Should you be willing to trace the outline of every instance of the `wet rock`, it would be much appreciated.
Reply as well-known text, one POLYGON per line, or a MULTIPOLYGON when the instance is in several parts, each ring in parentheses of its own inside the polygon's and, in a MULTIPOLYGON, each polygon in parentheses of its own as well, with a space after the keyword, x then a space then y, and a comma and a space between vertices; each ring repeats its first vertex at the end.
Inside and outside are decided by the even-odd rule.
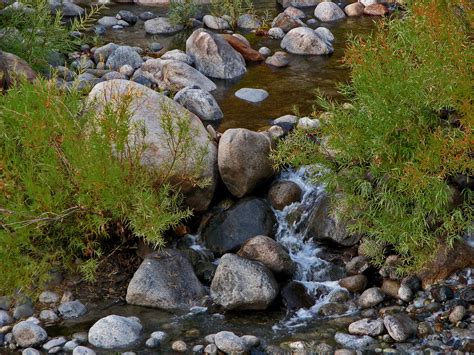
POLYGON ((143 61, 140 56, 135 49, 129 46, 121 46, 116 48, 108 58, 106 62, 106 67, 112 70, 118 70, 124 65, 131 65, 135 69, 139 68, 142 65, 143 61))
POLYGON ((263 200, 255 198, 248 198, 238 202, 238 203, 228 210, 220 213, 212 217, 208 225, 203 232, 203 237, 206 247, 215 253, 219 254, 223 254, 230 251, 235 251, 239 249, 244 242, 256 235, 265 235, 273 237, 274 233, 274 226, 276 222, 274 215, 267 203, 263 200))
POLYGON ((178 24, 176 25, 171 23, 169 19, 164 17, 158 17, 145 21, 144 25, 146 33, 151 35, 168 34, 172 34, 181 31, 183 28, 183 26, 178 24))
POLYGON ((293 29, 300 27, 306 27, 306 26, 302 21, 297 18, 292 16, 285 12, 284 12, 278 15, 272 22, 272 28, 280 28, 284 31, 282 32, 287 32, 293 29))
POLYGON ((285 35, 285 33, 281 28, 277 27, 271 27, 268 32, 268 36, 273 39, 282 39, 285 35))
POLYGON ((95 110, 99 113, 104 110, 107 104, 118 106, 125 97, 130 97, 129 109, 132 114, 130 118, 130 124, 139 124, 144 126, 146 134, 137 142, 136 132, 131 132, 130 139, 132 146, 146 142, 146 148, 143 152, 141 158, 142 164, 157 171, 162 171, 171 168, 169 164, 174 154, 167 141, 165 132, 162 126, 162 119, 169 114, 182 119, 188 125, 191 133, 189 139, 194 150, 182 157, 170 172, 170 178, 173 183, 179 184, 187 205, 196 211, 202 211, 207 209, 213 197, 217 179, 216 169, 217 149, 211 141, 207 132, 199 118, 169 98, 142 85, 127 80, 111 80, 96 85, 89 95, 88 102, 93 103, 95 110), (205 179, 209 182, 208 186, 200 188, 189 182, 197 167, 199 167, 199 174, 198 179, 205 179))
POLYGON ((385 5, 381 4, 371 4, 373 5, 366 6, 363 11, 364 14, 372 16, 384 16, 388 14, 389 12, 388 8, 385 5))
POLYGON ((80 317, 86 314, 87 310, 85 306, 78 300, 73 300, 75 301, 66 302, 61 304, 58 309, 59 312, 64 319, 71 319, 80 317))
POLYGON ((419 278, 415 276, 410 276, 403 278, 401 282, 401 286, 406 286, 410 288, 413 292, 416 292, 420 290, 421 288, 421 282, 419 278))
POLYGON ((12 324, 14 321, 13 319, 7 311, 1 310, 0 311, 0 328, 6 325, 12 324))
POLYGON ((440 302, 446 302, 446 301, 454 298, 454 293, 452 289, 450 287, 446 286, 436 286, 431 289, 431 295, 435 301, 440 302))
POLYGON ((98 20, 98 24, 105 27, 105 28, 109 28, 114 26, 117 25, 118 21, 115 17, 111 16, 104 16, 98 20))
POLYGON ((335 341, 339 344, 347 348, 357 350, 363 350, 376 343, 375 339, 369 336, 358 336, 337 332, 335 335, 335 341))
POLYGON ((393 298, 398 299, 398 291, 400 287, 400 282, 399 282, 395 280, 388 279, 384 279, 381 288, 384 293, 389 296, 393 298))
POLYGON ((222 257, 211 285, 211 296, 215 303, 227 310, 237 309, 242 310, 264 310, 271 304, 278 294, 278 284, 269 270, 260 263, 241 258, 232 254, 226 254, 222 257))
POLYGON ((455 325, 463 319, 466 314, 466 309, 461 305, 454 307, 454 309, 450 312, 449 317, 449 321, 453 324, 455 325))
POLYGON ((273 56, 268 57, 265 61, 266 64, 279 68, 285 67, 288 66, 289 62, 288 55, 284 52, 280 51, 276 51, 273 56))
POLYGON ((140 14, 139 15, 139 19, 143 20, 141 21, 147 21, 155 18, 158 16, 153 13, 149 11, 146 11, 140 14))
POLYGON ((223 114, 217 102, 212 95, 202 89, 198 89, 186 87, 178 92, 174 97, 174 100, 182 105, 187 109, 195 114, 201 119, 207 121, 218 121, 223 118, 223 114))
POLYGON ((216 345, 214 344, 208 344, 205 348, 204 350, 205 354, 212 355, 216 355, 218 351, 218 349, 216 345))
POLYGON ((91 349, 84 346, 76 346, 78 347, 74 348, 72 355, 96 355, 96 352, 91 349))
POLYGON ((262 56, 266 58, 267 57, 271 55, 272 51, 267 47, 260 47, 258 51, 262 56))
POLYGON ((260 345, 260 340, 258 337, 251 335, 245 335, 241 337, 241 339, 245 345, 246 348, 249 349, 256 347, 260 345))
POLYGON ((116 18, 120 20, 123 20, 130 24, 132 26, 136 24, 138 20, 138 18, 133 12, 126 10, 120 10, 117 15, 116 18))
POLYGON ((379 318, 374 320, 366 318, 354 322, 350 324, 348 330, 350 334, 357 335, 366 335, 370 336, 375 337, 382 334, 385 329, 384 325, 383 320, 379 318))
POLYGON ((308 293, 304 285, 296 281, 291 281, 283 287, 281 291, 281 295, 283 303, 288 311, 292 312, 303 308, 307 309, 311 308, 314 304, 314 300, 308 293))
POLYGON ((313 210, 312 210, 305 226, 303 226, 306 238, 312 238, 319 242, 326 242, 331 244, 335 244, 343 246, 351 246, 356 244, 360 240, 361 236, 356 234, 348 234, 345 224, 338 216, 333 214, 331 210, 330 200, 328 196, 324 193, 315 204, 313 210))
POLYGON ((384 324, 389 334, 395 341, 399 342, 403 342, 413 335, 415 335, 417 331, 417 324, 407 315, 403 313, 400 313, 392 315, 388 315, 384 317, 384 324))
POLYGON ((79 343, 75 340, 70 340, 65 343, 63 347, 63 350, 67 352, 72 352, 75 348, 79 346, 79 343))
POLYGON ((348 301, 350 300, 350 296, 348 292, 344 290, 340 289, 342 290, 336 290, 331 292, 328 300, 331 302, 339 303, 343 303, 348 301))
POLYGON ((27 321, 23 321, 18 323, 13 327, 12 332, 15 341, 20 347, 24 348, 40 346, 42 344, 47 340, 48 336, 45 330, 40 326, 32 322, 27 321))
POLYGON ((184 52, 180 50, 177 49, 166 52, 161 57, 162 60, 172 60, 186 63, 188 65, 193 65, 193 60, 184 52))
POLYGON ((162 69, 162 77, 164 82, 170 90, 178 91, 187 87, 197 87, 208 92, 216 89, 216 85, 197 70, 183 62, 174 61, 164 62, 162 69))
POLYGON ((365 6, 359 2, 358 2, 347 5, 344 9, 344 11, 347 16, 352 17, 362 16, 364 13, 364 8, 365 6))
POLYGON ((59 318, 55 311, 51 310, 52 309, 48 309, 46 310, 42 310, 40 313, 39 317, 42 321, 49 322, 56 322, 60 319, 59 318))
POLYGON ((323 22, 330 22, 340 20, 345 18, 344 11, 336 4, 332 2, 321 2, 315 7, 314 14, 317 19, 323 22))
POLYGON ((230 25, 229 24, 226 20, 221 17, 218 17, 210 15, 205 15, 203 18, 203 22, 205 26, 211 29, 216 30, 223 30, 230 29, 230 25))
POLYGON ((365 290, 360 296, 358 302, 360 307, 363 308, 367 308, 374 307, 384 301, 385 295, 380 288, 376 287, 375 287, 365 290))
MULTIPOLYGON (((274 172, 271 160, 269 156, 271 147, 271 138, 265 133, 255 132, 241 128, 226 130, 220 140, 218 150, 218 167, 222 180, 230 192, 237 197, 242 197, 253 192, 257 188, 273 176, 274 172)), ((258 233, 266 235, 265 233, 258 233)))
POLYGON ((168 310, 175 309, 189 309, 189 307, 199 304, 200 300, 206 293, 203 287, 195 275, 192 267, 189 261, 179 251, 168 249, 148 255, 134 275, 128 286, 126 299, 129 304, 154 307, 168 310))
POLYGON ((114 315, 110 315, 100 319, 90 328, 88 335, 88 341, 93 345, 99 348, 106 349, 126 348, 135 345, 140 339, 143 328, 138 319, 134 317, 125 317, 114 315))
POLYGON ((243 258, 260 262, 275 274, 291 277, 296 270, 296 265, 291 259, 287 251, 276 241, 266 236, 256 236, 246 241, 240 249, 237 255, 243 258))
POLYGON ((225 353, 241 353, 247 350, 246 346, 243 340, 239 337, 233 333, 228 331, 222 331, 215 334, 215 344, 219 350, 225 353))
POLYGON ((367 277, 364 275, 353 275, 355 276, 350 276, 342 279, 339 281, 339 285, 354 293, 361 293, 366 289, 368 282, 367 277))
POLYGON ((307 7, 311 7, 316 5, 322 1, 320 0, 278 0, 278 3, 282 5, 282 7, 286 8, 290 6, 299 8, 300 7, 304 8, 307 7))
POLYGON ((359 256, 352 258, 346 265, 346 269, 347 273, 351 275, 355 275, 360 274, 366 271, 369 267, 370 266, 368 260, 365 256, 359 256))
POLYGON ((291 204, 296 202, 300 202, 302 197, 302 191, 298 184, 291 181, 278 181, 272 185, 269 191, 268 195, 268 199, 273 208, 279 210, 283 210, 287 206, 291 204))
POLYGON ((223 34, 222 36, 232 47, 236 51, 242 55, 245 60, 250 61, 263 61, 264 59, 263 55, 259 53, 259 52, 252 48, 248 41, 242 41, 239 36, 223 34))
POLYGON ((405 302, 410 302, 413 298, 413 291, 409 287, 405 285, 401 285, 399 289, 398 290, 398 298, 405 302))
POLYGON ((184 341, 180 340, 173 342, 171 347, 173 351, 179 352, 183 353, 187 351, 187 345, 184 341))
POLYGON ((305 27, 301 27, 290 30, 285 36, 282 41, 280 45, 281 47, 289 52, 294 54, 307 55, 323 55, 332 53, 333 50, 332 47, 328 46, 315 31, 309 28, 305 27))
POLYGON ((284 11, 284 13, 295 18, 299 19, 303 19, 306 17, 305 13, 301 10, 297 8, 293 7, 289 6, 291 7, 287 7, 284 11))
POLYGON ((256 103, 263 101, 269 96, 268 92, 262 89, 246 88, 241 88, 235 92, 235 96, 241 99, 249 102, 256 103))
POLYGON ((257 29, 262 25, 261 21, 255 16, 250 14, 242 14, 237 20, 237 26, 242 29, 250 30, 257 29))
POLYGON ((235 51, 225 39, 218 35, 207 31, 203 29, 198 29, 186 40, 186 52, 194 61, 196 69, 205 75, 210 77, 222 79, 232 79, 240 76, 246 73, 245 62, 241 54, 235 51))
POLYGON ((27 348, 22 351, 22 355, 40 355, 41 353, 37 350, 33 348, 27 348))
POLYGON ((348 306, 344 304, 336 303, 328 303, 326 304, 325 304, 319 309, 318 314, 324 317, 328 317, 337 315, 341 315, 347 312, 348 310, 348 306))
POLYGON ((54 348, 57 347, 62 347, 67 341, 65 337, 56 337, 58 338, 54 338, 45 343, 42 347, 44 350, 49 351, 54 348))
POLYGON ((13 311, 13 317, 16 319, 21 319, 29 317, 33 315, 34 311, 32 304, 28 300, 28 302, 15 306, 14 310, 13 311))

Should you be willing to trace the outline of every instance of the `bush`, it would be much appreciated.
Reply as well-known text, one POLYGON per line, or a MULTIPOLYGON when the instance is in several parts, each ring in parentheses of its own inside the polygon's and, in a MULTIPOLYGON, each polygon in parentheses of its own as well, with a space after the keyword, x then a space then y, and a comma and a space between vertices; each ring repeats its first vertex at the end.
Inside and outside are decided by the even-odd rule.
POLYGON ((170 21, 176 25, 182 25, 186 27, 191 27, 192 25, 190 19, 196 16, 199 10, 199 7, 195 0, 172 0, 170 2, 169 13, 168 11, 170 21))
POLYGON ((322 126, 320 132, 295 132, 282 144, 274 155, 277 164, 320 164, 329 170, 324 175, 324 180, 332 192, 343 192, 349 207, 344 209, 345 218, 356 221, 351 230, 366 234, 367 245, 376 265, 384 262, 383 251, 393 250, 402 256, 403 262, 399 269, 400 273, 413 271, 428 261, 437 243, 451 244, 465 233, 473 218, 473 192, 461 180, 472 179, 474 168, 472 138, 473 125, 471 60, 473 53, 465 18, 472 10, 468 1, 426 0, 409 2, 406 12, 398 18, 381 22, 377 31, 366 39, 351 38, 344 61, 351 69, 351 83, 340 88, 352 105, 342 106, 321 98, 318 103, 331 114, 321 116, 322 126))
MULTIPOLYGON (((180 208, 182 197, 167 180, 156 187, 157 174, 163 175, 167 172, 153 172, 139 165, 143 146, 129 147, 127 138, 132 128, 137 135, 141 128, 130 126, 127 109, 127 99, 123 99, 123 105, 108 108, 103 116, 97 117, 85 110, 78 94, 73 92, 64 94, 57 90, 54 82, 41 81, 34 84, 25 83, 11 89, 0 98, 0 269, 2 280, 0 284, 0 294, 9 293, 18 288, 40 284, 46 280, 48 271, 55 267, 73 267, 77 259, 82 261, 78 266, 88 280, 94 279, 94 271, 102 254, 101 244, 110 237, 109 228, 117 222, 136 236, 143 237, 158 246, 164 244, 163 233, 191 215, 189 210, 180 208)), ((175 148, 180 155, 183 149, 175 148)))
POLYGON ((229 20, 229 24, 233 29, 237 28, 237 23, 240 16, 248 13, 255 14, 253 3, 251 0, 211 0, 211 11, 213 15, 217 17, 228 16, 229 20))
POLYGON ((70 35, 71 31, 84 31, 93 24, 95 18, 102 8, 102 6, 91 7, 89 11, 83 16, 75 19, 67 26, 63 24, 62 14, 58 11, 52 16, 48 0, 28 0, 21 2, 22 7, 18 8, 11 8, 4 10, 0 18, 0 49, 17 55, 26 61, 36 69, 40 69, 44 68, 50 55, 54 52, 66 53, 74 50, 81 44, 81 40, 70 35))

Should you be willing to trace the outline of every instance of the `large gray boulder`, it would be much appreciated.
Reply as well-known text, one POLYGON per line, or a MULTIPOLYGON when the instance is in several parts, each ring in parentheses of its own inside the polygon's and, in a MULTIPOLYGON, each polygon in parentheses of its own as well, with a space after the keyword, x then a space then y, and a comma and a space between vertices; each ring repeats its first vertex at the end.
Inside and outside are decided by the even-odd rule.
POLYGON ((188 309, 193 306, 199 305, 201 299, 206 293, 204 288, 197 278, 190 262, 179 251, 168 249, 148 255, 135 273, 128 286, 126 299, 129 304, 152 307, 169 310, 178 309, 188 309))
POLYGON ((207 121, 220 121, 223 117, 223 113, 214 97, 208 92, 198 88, 184 88, 177 93, 174 97, 174 100, 182 105, 187 109, 195 114, 201 119, 207 121))
POLYGON ((213 78, 226 79, 232 79, 240 76, 246 73, 245 61, 241 54, 234 50, 228 42, 223 37, 203 29, 198 29, 186 40, 186 52, 194 61, 196 69, 205 75, 213 78))
POLYGON ((168 61, 162 65, 162 76, 165 83, 171 90, 178 91, 186 87, 192 87, 196 86, 206 91, 212 91, 216 89, 216 85, 204 75, 186 63, 178 61, 168 61))
POLYGON ((215 334, 214 338, 214 342, 218 348, 218 349, 227 354, 236 353, 244 353, 247 349, 245 342, 240 337, 236 335, 232 332, 226 331, 222 331, 215 334))
MULTIPOLYGON (((213 197, 217 179, 216 172, 217 149, 210 139, 207 132, 199 118, 171 99, 140 84, 130 81, 117 79, 104 82, 97 84, 90 93, 88 100, 94 110, 99 114, 106 108, 106 104, 110 104, 117 109, 125 100, 129 101, 130 123, 134 125, 142 125, 146 132, 140 129, 130 131, 129 143, 132 148, 147 143, 141 157, 141 163, 146 166, 159 172, 168 172, 172 182, 180 184, 181 190, 185 196, 187 205, 197 211, 202 211, 207 209, 213 197), (170 163, 176 155, 168 144, 169 138, 163 127, 163 119, 171 116, 175 125, 178 119, 185 123, 189 123, 189 142, 193 149, 184 156, 179 157, 172 167, 170 163), (193 181, 200 180, 206 180, 209 184, 203 188, 196 187, 193 181)), ((173 130, 178 130, 177 126, 173 126, 173 130)))
POLYGON ((112 53, 108 58, 106 62, 106 67, 112 70, 118 71, 121 67, 125 65, 129 65, 135 69, 137 69, 142 65, 143 61, 139 54, 137 53, 135 49, 129 46, 118 46, 112 53))
POLYGON ((258 187, 272 177, 274 173, 272 162, 269 156, 272 142, 270 137, 266 133, 256 132, 241 128, 235 128, 226 130, 219 141, 218 152, 218 167, 221 178, 228 189, 235 197, 242 197, 251 193, 258 187))
POLYGON ((144 25, 146 33, 151 35, 164 34, 170 34, 175 33, 182 30, 183 26, 178 24, 176 25, 171 23, 169 19, 164 17, 158 17, 145 21, 144 25))
POLYGON ((265 266, 260 263, 245 259, 232 254, 225 254, 221 259, 211 284, 211 296, 215 303, 227 310, 264 310, 272 303, 278 294, 278 285, 271 272, 265 266))
POLYGON ((38 346, 42 344, 47 340, 48 336, 46 332, 42 327, 38 325, 33 322, 27 321, 23 321, 18 323, 13 327, 12 332, 14 338, 17 345, 23 348, 34 347, 38 346))
POLYGON ((295 28, 302 27, 307 27, 301 20, 284 12, 282 12, 273 19, 272 24, 272 28, 280 28, 285 32, 287 32, 295 28))
POLYGON ((97 48, 96 48, 93 54, 93 58, 95 62, 96 63, 97 63, 101 62, 106 63, 108 59, 112 54, 112 53, 120 46, 114 43, 109 43, 105 45, 97 48))
POLYGON ((237 255, 246 259, 257 261, 263 264, 276 275, 281 275, 291 277, 296 270, 296 265, 290 257, 287 250, 280 244, 271 238, 260 235, 247 240, 240 249, 237 255))
POLYGON ((131 347, 139 342, 143 328, 138 319, 134 317, 126 317, 115 315, 110 315, 100 319, 91 327, 88 333, 88 342, 99 348, 106 349, 115 349, 131 347))
POLYGON ((207 248, 217 254, 221 255, 228 252, 236 251, 249 239, 257 235, 265 235, 270 237, 274 237, 276 219, 271 209, 265 200, 254 198, 247 198, 240 201, 231 208, 212 217, 203 232, 203 239, 207 248))
POLYGON ((321 2, 315 7, 314 14, 317 19, 323 22, 330 22, 340 20, 346 17, 344 12, 336 3, 330 2, 321 2))
POLYGON ((345 224, 338 215, 331 210, 330 198, 326 195, 322 195, 316 202, 313 209, 310 213, 309 217, 306 223, 304 232, 307 238, 314 238, 314 240, 331 244, 336 244, 344 247, 355 245, 360 240, 361 236, 356 234, 349 234, 345 224))
POLYGON ((300 27, 293 29, 287 33, 281 42, 280 46, 284 49, 293 54, 308 55, 324 55, 329 54, 333 52, 333 48, 324 41, 315 31, 310 28, 304 27, 300 27))

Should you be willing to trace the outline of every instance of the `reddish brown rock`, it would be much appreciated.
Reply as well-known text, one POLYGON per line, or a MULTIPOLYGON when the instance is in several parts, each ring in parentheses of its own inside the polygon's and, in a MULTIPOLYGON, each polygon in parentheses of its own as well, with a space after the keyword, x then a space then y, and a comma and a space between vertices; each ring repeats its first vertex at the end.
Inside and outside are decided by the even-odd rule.
POLYGON ((246 43, 242 41, 238 38, 234 36, 225 34, 223 34, 222 37, 238 52, 243 56, 245 60, 250 61, 262 61, 265 59, 262 54, 261 54, 256 50, 252 48, 246 43))
POLYGON ((339 285, 354 293, 361 293, 366 289, 368 282, 367 277, 364 275, 357 275, 353 276, 350 276, 339 280, 339 285))
POLYGON ((373 4, 364 8, 364 14, 372 16, 384 16, 389 13, 389 11, 387 7, 385 5, 381 4, 373 4))
POLYGON ((344 9, 344 13, 345 12, 347 16, 352 17, 359 16, 363 15, 364 11, 364 5, 358 2, 347 5, 344 9))
POLYGON ((383 283, 381 288, 384 293, 394 298, 398 299, 398 291, 400 287, 400 282, 399 282, 395 280, 388 279, 384 279, 383 283))
POLYGON ((470 267, 474 267, 474 248, 463 242, 458 242, 451 248, 444 244, 441 244, 435 252, 433 260, 424 267, 417 275, 422 282, 423 289, 425 288, 447 278, 453 273, 459 270, 470 267))

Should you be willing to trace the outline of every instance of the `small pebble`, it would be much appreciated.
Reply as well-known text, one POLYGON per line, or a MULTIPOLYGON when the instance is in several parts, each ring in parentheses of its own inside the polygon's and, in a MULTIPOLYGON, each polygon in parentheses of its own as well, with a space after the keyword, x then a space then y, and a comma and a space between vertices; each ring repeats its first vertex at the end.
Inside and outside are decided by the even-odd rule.
POLYGON ((187 350, 187 345, 184 341, 180 340, 179 340, 172 343, 172 350, 178 352, 186 352, 187 350))

